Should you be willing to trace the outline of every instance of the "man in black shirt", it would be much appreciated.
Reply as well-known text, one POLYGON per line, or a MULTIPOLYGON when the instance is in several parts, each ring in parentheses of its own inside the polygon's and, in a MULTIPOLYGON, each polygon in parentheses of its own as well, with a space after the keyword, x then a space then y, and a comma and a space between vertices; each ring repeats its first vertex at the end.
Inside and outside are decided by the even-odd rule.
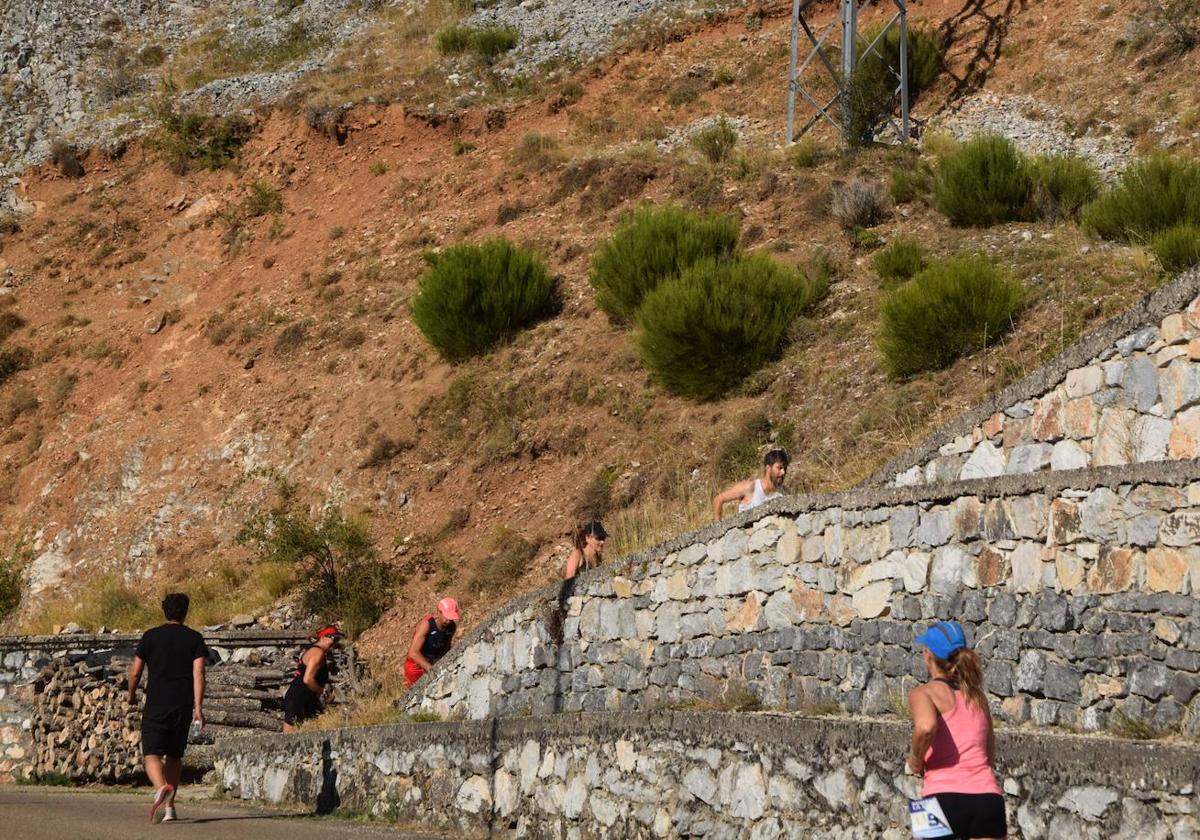
POLYGON ((202 707, 205 684, 205 668, 207 649, 201 634, 183 625, 190 603, 187 594, 173 593, 163 598, 162 607, 167 623, 143 633, 128 673, 128 700, 133 704, 143 669, 148 670, 148 684, 142 718, 141 733, 146 772, 156 791, 150 811, 151 823, 159 808, 165 804, 164 821, 176 820, 174 798, 182 775, 182 761, 192 720, 203 727, 202 707))

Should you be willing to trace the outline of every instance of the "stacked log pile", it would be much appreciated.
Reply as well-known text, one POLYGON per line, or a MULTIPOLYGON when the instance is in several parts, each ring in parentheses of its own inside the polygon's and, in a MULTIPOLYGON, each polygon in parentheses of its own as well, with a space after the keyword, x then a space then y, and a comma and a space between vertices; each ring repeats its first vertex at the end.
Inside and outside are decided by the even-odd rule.
MULTIPOLYGON (((127 703, 126 676, 129 657, 114 657, 102 663, 83 659, 56 659, 44 668, 34 683, 35 704, 32 720, 33 742, 38 745, 32 771, 38 776, 61 775, 76 781, 124 782, 141 774, 140 726, 142 693, 134 706, 127 703)), ((205 709, 206 729, 197 742, 189 747, 184 764, 197 769, 211 768, 211 746, 216 740, 245 734, 281 731, 282 719, 282 697, 289 678, 279 663, 260 665, 221 663, 208 669, 205 709)))

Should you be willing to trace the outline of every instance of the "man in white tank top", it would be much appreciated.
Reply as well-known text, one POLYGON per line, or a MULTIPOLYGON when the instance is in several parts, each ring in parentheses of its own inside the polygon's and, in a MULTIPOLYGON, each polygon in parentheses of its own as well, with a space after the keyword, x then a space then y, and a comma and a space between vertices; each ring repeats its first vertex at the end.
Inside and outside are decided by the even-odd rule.
POLYGON ((780 449, 772 449, 764 456, 762 476, 758 478, 741 481, 733 484, 713 498, 714 519, 720 520, 722 508, 728 502, 738 502, 738 512, 744 512, 780 496, 790 459, 786 452, 780 449))

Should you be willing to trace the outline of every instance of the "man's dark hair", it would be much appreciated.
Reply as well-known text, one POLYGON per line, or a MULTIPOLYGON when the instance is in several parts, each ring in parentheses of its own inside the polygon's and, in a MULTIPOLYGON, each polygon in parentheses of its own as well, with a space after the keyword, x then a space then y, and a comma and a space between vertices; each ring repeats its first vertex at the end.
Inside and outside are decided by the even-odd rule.
POLYGON ((171 593, 166 595, 162 602, 162 608, 165 618, 169 621, 176 621, 181 622, 186 618, 190 604, 190 600, 187 594, 183 593, 171 593))
POLYGON ((768 467, 780 462, 786 468, 790 463, 790 459, 786 451, 779 449, 772 449, 765 454, 763 461, 764 467, 768 467))

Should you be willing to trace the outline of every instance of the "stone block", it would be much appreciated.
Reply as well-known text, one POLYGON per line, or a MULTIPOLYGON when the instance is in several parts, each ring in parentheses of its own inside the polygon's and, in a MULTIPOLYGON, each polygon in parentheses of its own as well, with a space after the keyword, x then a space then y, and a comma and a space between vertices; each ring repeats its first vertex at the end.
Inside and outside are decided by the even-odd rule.
POLYGON ((802 541, 797 527, 794 523, 785 526, 779 540, 776 555, 776 560, 780 565, 787 566, 797 563, 801 557, 802 541))
POLYGON ((1200 366, 1187 359, 1179 358, 1171 362, 1161 376, 1160 386, 1164 417, 1171 418, 1179 411, 1200 402, 1200 366))
POLYGON ((1055 553, 1055 574, 1058 591, 1073 592, 1078 591, 1083 581, 1085 566, 1084 561, 1072 552, 1058 549, 1055 553))
POLYGON ((962 588, 964 581, 964 575, 968 558, 961 546, 951 544, 940 548, 934 553, 930 570, 930 590, 939 594, 952 594, 957 592, 962 588))
POLYGON ((1148 412, 1159 399, 1160 385, 1160 374, 1155 362, 1146 356, 1137 356, 1126 363, 1122 376, 1120 386, 1131 404, 1141 412, 1148 412))
POLYGON ((984 537, 990 542, 996 542, 1014 539, 1017 533, 1006 501, 1002 499, 993 499, 986 503, 984 511, 984 537))
POLYGON ((1005 470, 1006 474, 1025 474, 1038 472, 1050 466, 1054 447, 1047 443, 1034 443, 1016 447, 1011 452, 1005 470))
POLYGON ((1119 792, 1110 788, 1097 786, 1081 786, 1068 789, 1058 800, 1058 806, 1072 813, 1077 814, 1088 822, 1100 822, 1109 808, 1119 801, 1120 796, 1119 792))
POLYGON ((1158 337, 1158 332, 1155 326, 1147 326, 1117 341, 1115 345, 1118 353, 1123 356, 1127 356, 1139 350, 1144 350, 1156 341, 1158 337))
POLYGON ((985 545, 981 549, 976 562, 976 579, 979 585, 986 588, 997 586, 1008 579, 1010 573, 1008 559, 1003 553, 985 545))
POLYGON ((1068 398, 1077 398, 1087 396, 1099 390, 1104 384, 1104 369, 1099 365, 1089 365, 1089 366, 1072 370, 1067 373, 1064 385, 1065 392, 1068 398))
POLYGON ((1054 441, 1062 436, 1065 423, 1065 410, 1066 396, 1061 389, 1057 389, 1038 399, 1032 418, 1031 430, 1035 441, 1054 441))
POLYGON ((1146 554, 1146 588, 1152 592, 1162 592, 1183 593, 1189 568, 1188 559, 1181 551, 1167 547, 1149 549, 1146 554))
MULTIPOLYGON (((963 466, 958 477, 963 480, 984 478, 997 476, 1003 474, 1005 465, 1005 459, 1004 452, 989 441, 985 439, 977 445, 963 466)), ((1014 424, 1007 424, 1006 428, 1014 424)))
POLYGON ((812 621, 824 617, 825 610, 824 595, 820 591, 807 587, 796 581, 791 593, 791 598, 797 614, 799 621, 812 621))
POLYGON ((1200 456, 1200 407, 1192 407, 1176 414, 1172 421, 1167 452, 1169 457, 1175 459, 1188 459, 1200 456))
POLYGON ((1099 413, 1094 402, 1091 398, 1081 398, 1068 401, 1065 410, 1065 432, 1067 437, 1076 440, 1086 439, 1094 436, 1098 429, 1099 413))
POLYGON ((1135 445, 1134 450, 1134 460, 1140 463, 1165 459, 1167 453, 1167 449, 1173 427, 1171 420, 1150 416, 1143 416, 1134 421, 1133 428, 1135 445))
POLYGON ((1004 414, 997 412, 982 424, 981 431, 985 438, 993 439, 1002 432, 1005 420, 1004 414))
POLYGON ((939 546, 945 544, 951 537, 951 527, 950 512, 948 508, 942 507, 922 512, 917 532, 917 543, 923 546, 939 546))
POLYGON ((905 506, 891 509, 888 522, 890 543, 893 547, 900 548, 913 545, 917 530, 920 514, 919 508, 915 506, 905 506))
POLYGON ((1200 545, 1200 510, 1183 510, 1171 512, 1163 518, 1160 528, 1160 541, 1167 546, 1179 547, 1200 545))
POLYGON ((876 618, 886 610, 891 598, 892 586, 890 581, 877 581, 855 592, 851 598, 851 605, 856 614, 862 618, 876 618))
POLYGON ((1140 556, 1132 550, 1125 548, 1115 548, 1109 545, 1101 545, 1099 556, 1087 577, 1088 589, 1092 594, 1110 594, 1128 590, 1134 578, 1140 556))
POLYGON ((1140 666, 1134 670, 1130 678, 1130 693, 1153 700, 1158 700, 1167 692, 1171 674, 1165 666, 1159 663, 1149 663, 1140 666))
POLYGON ((1089 461, 1088 453, 1074 440, 1060 440, 1054 445, 1050 458, 1050 469, 1057 471, 1087 468, 1089 461))
POLYGON ((1175 345, 1162 348, 1155 353, 1153 357, 1155 365, 1160 368, 1166 367, 1174 360, 1181 357, 1188 358, 1189 356, 1186 346, 1175 345))
POLYGON ((1168 345, 1186 341, 1190 335, 1183 313, 1173 313, 1162 320, 1160 327, 1160 338, 1168 345))
POLYGON ((767 600, 763 612, 768 628, 775 630, 791 627, 800 622, 802 619, 793 601, 790 593, 780 590, 771 595, 767 600))
POLYGON ((1122 465, 1134 462, 1137 445, 1135 434, 1134 423, 1138 415, 1131 409, 1111 407, 1102 411, 1092 450, 1092 465, 1099 466, 1122 465))
POLYGON ((924 552, 910 552, 904 556, 900 563, 900 571, 906 592, 915 593, 924 591, 928 580, 930 564, 932 559, 931 554, 924 552))
POLYGON ((1011 419, 1006 421, 1001 438, 1001 444, 1005 450, 1010 450, 1016 446, 1033 441, 1031 417, 1027 416, 1021 419, 1011 419))
POLYGON ((1043 583, 1043 571, 1042 548, 1034 543, 1022 542, 1010 555, 1011 570, 1010 589, 1015 592, 1032 594, 1040 591, 1043 583))

